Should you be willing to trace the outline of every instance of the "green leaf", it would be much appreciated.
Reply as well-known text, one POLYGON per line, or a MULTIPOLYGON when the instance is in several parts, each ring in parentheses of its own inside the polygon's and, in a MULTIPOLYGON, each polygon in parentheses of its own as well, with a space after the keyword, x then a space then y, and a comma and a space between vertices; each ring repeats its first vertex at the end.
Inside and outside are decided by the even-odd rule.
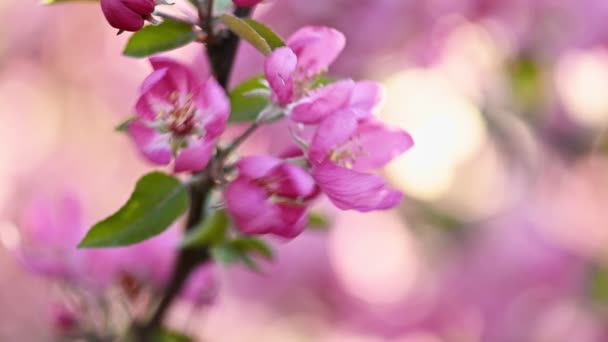
POLYGON ((228 243, 217 245, 211 248, 211 255, 215 261, 224 264, 231 264, 237 262, 241 259, 241 252, 234 246, 228 243))
POLYGON ((247 254, 256 254, 270 260, 274 258, 274 254, 270 246, 262 240, 250 237, 240 237, 231 241, 232 245, 239 250, 247 254))
POLYGON ((286 45, 282 38, 269 27, 266 25, 253 19, 247 18, 242 19, 261 36, 268 44, 272 50, 277 48, 286 46, 286 45))
POLYGON ((330 226, 330 222, 327 216, 323 215, 322 213, 314 212, 310 212, 308 218, 308 227, 317 230, 325 230, 330 226))
POLYGON ((93 226, 89 231, 78 247, 107 247, 131 245, 145 240, 163 232, 188 208, 188 195, 185 185, 175 178, 159 172, 152 172, 142 177, 137 183, 134 191, 125 205, 114 214, 93 226))
POLYGON ((229 221, 226 213, 222 210, 216 211, 199 226, 185 237, 181 244, 181 248, 188 248, 202 246, 211 246, 219 243, 224 240, 228 226, 229 221))
POLYGON ((193 31, 192 25, 167 19, 165 19, 160 25, 149 25, 134 33, 129 40, 123 54, 132 57, 146 57, 158 53, 174 49, 193 41, 197 38, 198 33, 193 31))
POLYGON ((211 252, 212 257, 219 263, 228 264, 241 263, 255 271, 259 271, 259 268, 253 256, 255 255, 260 256, 268 260, 272 260, 274 256, 272 249, 263 241, 259 239, 248 237, 239 237, 234 239, 212 247, 211 252))
POLYGON ((174 331, 166 328, 162 328, 156 332, 153 339, 153 342, 192 342, 193 340, 192 338, 185 335, 179 332, 174 331))
POLYGON ((137 117, 129 117, 129 118, 125 120, 117 126, 115 127, 115 131, 120 132, 127 132, 128 130, 129 124, 134 121, 137 120, 137 117))
POLYGON ((229 94, 231 105, 231 114, 229 120, 231 123, 244 122, 250 122, 255 120, 260 112, 268 105, 268 101, 267 97, 251 95, 249 93, 257 90, 268 91, 268 87, 264 84, 265 80, 264 76, 257 76, 246 80, 234 88, 229 94))
POLYGON ((269 55, 272 51, 272 49, 268 42, 250 25, 244 20, 233 15, 225 14, 220 17, 221 21, 233 32, 242 39, 248 42, 260 52, 265 55, 269 55))
POLYGON ((594 265, 591 269, 589 283, 589 294, 591 298, 595 302, 603 304, 608 304, 608 268, 597 265, 594 265))

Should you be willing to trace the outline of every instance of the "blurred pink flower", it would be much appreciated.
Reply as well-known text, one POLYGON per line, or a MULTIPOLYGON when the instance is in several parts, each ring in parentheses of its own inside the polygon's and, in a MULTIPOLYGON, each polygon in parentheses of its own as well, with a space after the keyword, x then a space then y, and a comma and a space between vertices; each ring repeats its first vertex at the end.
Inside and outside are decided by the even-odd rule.
POLYGON ((218 291, 218 284, 214 272, 214 266, 211 264, 206 264, 201 266, 192 273, 180 294, 181 298, 186 300, 198 307, 213 303, 218 291))
POLYGON ((138 31, 143 27, 146 19, 150 19, 156 5, 155 0, 101 0, 101 7, 105 17, 108 22, 112 27, 125 31, 138 31))
POLYGON ((244 157, 237 164, 239 174, 236 180, 227 185, 224 194, 228 210, 235 220, 239 229, 248 234, 265 234, 269 233, 292 239, 304 230, 306 223, 307 200, 316 193, 316 188, 313 180, 305 170, 301 168, 274 157, 262 155, 244 157))
POLYGON ((84 227, 81 207, 75 195, 66 193, 54 199, 40 195, 31 200, 23 209, 20 225, 21 230, 22 242, 17 252, 20 259, 28 270, 42 275, 64 279, 72 279, 76 277, 82 266, 82 254, 77 250, 76 246, 84 233, 84 227))
POLYGON ((129 133, 142 154, 152 163, 165 166, 175 159, 174 172, 197 171, 206 166, 213 152, 217 137, 224 131, 230 108, 227 97, 220 85, 207 73, 197 73, 194 69, 167 58, 155 57, 150 59, 154 72, 145 79, 141 89, 141 95, 136 105, 137 120, 129 123, 129 133))

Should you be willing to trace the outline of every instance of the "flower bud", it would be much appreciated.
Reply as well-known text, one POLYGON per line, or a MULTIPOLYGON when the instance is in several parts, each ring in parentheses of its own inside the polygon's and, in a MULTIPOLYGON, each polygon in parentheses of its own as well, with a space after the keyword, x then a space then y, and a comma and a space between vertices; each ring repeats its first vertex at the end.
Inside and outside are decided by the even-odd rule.
POLYGON ((145 20, 150 19, 156 4, 154 0, 101 0, 101 7, 105 17, 111 26, 122 31, 137 31, 143 27, 145 20))
POLYGON ((241 7, 251 7, 256 5, 263 1, 261 0, 233 0, 234 4, 241 7))

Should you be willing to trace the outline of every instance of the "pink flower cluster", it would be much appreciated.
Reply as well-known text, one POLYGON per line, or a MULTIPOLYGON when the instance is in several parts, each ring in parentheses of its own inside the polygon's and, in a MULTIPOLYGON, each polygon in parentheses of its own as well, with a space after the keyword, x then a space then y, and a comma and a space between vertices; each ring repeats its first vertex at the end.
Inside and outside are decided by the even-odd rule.
MULTIPOLYGON (((327 27, 305 27, 292 35, 287 41, 287 46, 275 50, 266 60, 264 69, 268 85, 269 106, 257 117, 260 123, 284 118, 288 121, 295 145, 301 147, 286 160, 267 155, 247 156, 236 163, 237 176, 224 189, 226 207, 241 231, 247 234, 273 234, 288 238, 298 236, 305 229, 307 209, 312 199, 322 192, 340 209, 364 212, 392 208, 402 200, 402 194, 388 186, 381 177, 372 173, 414 145, 411 137, 404 131, 387 127, 372 114, 382 99, 381 85, 370 81, 356 82, 349 79, 314 88, 319 77, 339 55, 345 44, 343 33, 327 27)), ((212 157, 218 136, 223 132, 230 112, 229 102, 224 92, 208 72, 197 72, 192 68, 164 58, 154 57, 151 61, 154 72, 144 80, 136 107, 137 119, 129 125, 129 133, 144 157, 157 165, 168 165, 173 159, 175 172, 203 170, 212 157)))

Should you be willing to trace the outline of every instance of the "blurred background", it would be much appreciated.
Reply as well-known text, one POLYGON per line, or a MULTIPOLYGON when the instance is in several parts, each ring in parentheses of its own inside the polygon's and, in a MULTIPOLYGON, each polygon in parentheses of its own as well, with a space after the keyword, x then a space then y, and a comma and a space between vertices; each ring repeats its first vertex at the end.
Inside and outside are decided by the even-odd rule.
MULTIPOLYGON (((172 325, 208 341, 437 342, 608 342, 608 227, 604 217, 608 205, 608 0, 267 0, 254 14, 284 36, 305 25, 330 25, 346 33, 347 48, 329 72, 333 75, 380 81, 388 94, 379 117, 410 132, 417 146, 389 165, 384 175, 408 196, 401 206, 391 211, 368 214, 336 211, 322 201, 319 206, 332 223, 327 229, 311 229, 292 242, 276 241, 277 261, 264 267, 262 275, 238 267, 214 269, 217 295, 212 304, 190 305, 187 296, 171 317, 172 325)), ((117 35, 106 23, 96 2, 44 7, 36 0, 1 0, 0 9, 0 341, 47 341, 55 339, 82 317, 64 302, 76 292, 90 289, 40 275, 22 256, 28 244, 65 245, 70 232, 33 241, 29 228, 38 227, 27 213, 47 211, 45 218, 54 228, 71 229, 52 209, 78 203, 82 211, 77 226, 86 227, 123 204, 138 177, 149 169, 126 138, 112 129, 130 115, 139 84, 150 70, 146 61, 120 56, 128 35, 117 35)), ((252 48, 242 46, 232 82, 260 73, 263 59, 252 48)), ((266 150, 272 145, 262 130, 242 152, 266 150)), ((122 255, 143 264, 157 251, 122 255)), ((93 255, 101 270, 112 255, 93 255)), ((115 294, 111 285, 103 293, 115 294)))

